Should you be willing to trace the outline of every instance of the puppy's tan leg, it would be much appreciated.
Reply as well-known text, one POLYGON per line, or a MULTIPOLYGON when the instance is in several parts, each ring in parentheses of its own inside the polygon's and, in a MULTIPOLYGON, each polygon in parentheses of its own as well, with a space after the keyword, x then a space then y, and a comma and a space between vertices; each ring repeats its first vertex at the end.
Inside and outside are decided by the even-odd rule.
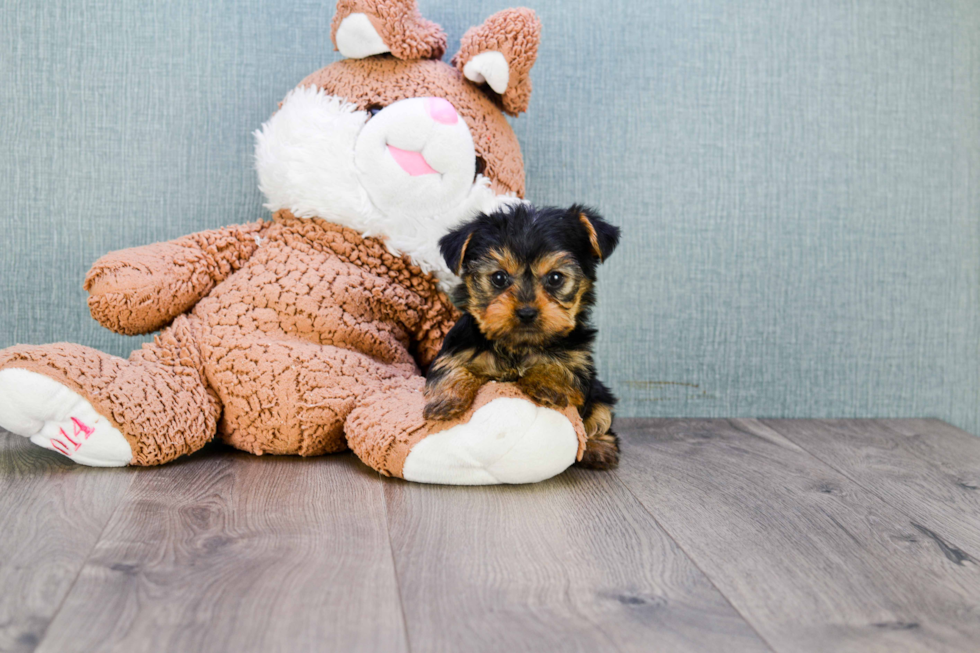
POLYGON ((562 364, 538 364, 518 380, 517 384, 528 396, 541 405, 551 408, 564 408, 570 404, 579 408, 584 401, 583 394, 577 385, 575 377, 562 364))
POLYGON ((424 394, 426 401, 423 415, 426 420, 448 420, 458 416, 467 410, 473 402, 479 389, 487 380, 474 374, 466 368, 458 365, 451 357, 437 362, 426 383, 424 394))
POLYGON ((612 421, 612 413, 610 407, 604 404, 594 404, 591 411, 584 421, 587 437, 585 452, 579 465, 587 468, 603 470, 617 467, 619 460, 619 448, 618 437, 610 430, 612 421))

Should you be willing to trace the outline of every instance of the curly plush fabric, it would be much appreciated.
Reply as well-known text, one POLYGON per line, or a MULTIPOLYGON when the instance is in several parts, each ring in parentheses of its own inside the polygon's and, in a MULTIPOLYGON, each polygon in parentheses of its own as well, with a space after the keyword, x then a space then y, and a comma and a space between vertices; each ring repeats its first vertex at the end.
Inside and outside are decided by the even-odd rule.
POLYGON ((337 31, 345 18, 354 13, 362 13, 366 15, 374 28, 395 57, 405 60, 426 59, 439 59, 445 54, 447 41, 446 35, 440 26, 423 18, 418 10, 416 0, 340 0, 337 4, 337 10, 332 22, 331 38, 336 48, 337 38, 337 31))
POLYGON ((177 316, 187 311, 220 282, 237 269, 255 252, 270 223, 260 221, 251 225, 235 226, 191 235, 172 241, 118 251, 100 258, 86 276, 84 287, 90 294, 88 302, 93 317, 109 330, 126 335, 151 333, 165 326, 177 316), (147 285, 151 279, 156 285, 147 285))
MULTIPOLYGON (((114 423, 133 447, 135 464, 159 464, 199 448, 218 431, 229 444, 253 453, 316 455, 346 449, 343 422, 359 400, 383 382, 418 380, 417 360, 424 365, 431 361, 458 314, 432 280, 404 258, 392 255, 378 239, 362 239, 355 232, 321 220, 303 220, 281 211, 272 222, 199 233, 179 240, 109 254, 94 266, 100 298, 117 297, 127 316, 136 304, 155 317, 174 313, 191 293, 207 288, 210 293, 127 361, 73 344, 9 348, 0 357, 0 368, 18 367, 46 375, 78 392, 114 423), (186 265, 166 267, 167 258, 180 260, 186 265)), ((132 321, 120 320, 110 313, 95 317, 114 330, 132 329, 132 321)))
POLYGON ((535 13, 531 9, 520 8, 500 11, 489 18, 480 26, 469 29, 462 38, 460 51, 453 57, 453 63, 461 73, 468 62, 477 55, 489 51, 499 51, 508 62, 510 74, 507 89, 500 97, 504 111, 515 116, 527 110, 532 89, 530 71, 536 60, 540 40, 541 24, 535 13))

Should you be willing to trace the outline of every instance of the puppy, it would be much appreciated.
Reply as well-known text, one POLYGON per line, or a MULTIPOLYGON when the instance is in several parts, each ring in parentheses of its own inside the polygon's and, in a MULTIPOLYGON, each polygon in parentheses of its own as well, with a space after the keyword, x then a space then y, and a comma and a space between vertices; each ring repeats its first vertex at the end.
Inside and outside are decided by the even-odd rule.
POLYGON ((609 257, 618 243, 620 231, 591 210, 575 205, 569 209, 537 208, 521 204, 479 216, 441 238, 439 245, 447 264, 463 280, 452 292, 453 302, 464 314, 448 334, 426 377, 424 418, 444 421, 462 413, 471 405, 479 388, 488 381, 514 382, 530 397, 544 406, 562 409, 570 403, 578 409, 585 425, 587 444, 581 465, 604 470, 618 465, 618 438, 611 430, 615 397, 596 377, 591 351, 596 332, 590 325, 597 265, 609 257))

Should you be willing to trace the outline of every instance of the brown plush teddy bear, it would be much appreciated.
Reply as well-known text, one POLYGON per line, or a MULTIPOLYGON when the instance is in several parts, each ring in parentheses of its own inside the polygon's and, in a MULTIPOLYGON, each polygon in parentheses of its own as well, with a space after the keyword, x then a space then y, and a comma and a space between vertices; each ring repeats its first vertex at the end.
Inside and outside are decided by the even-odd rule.
POLYGON ((197 450, 218 434, 230 445, 253 453, 317 455, 350 449, 380 473, 420 482, 474 484, 535 482, 558 474, 582 456, 587 440, 577 413, 538 407, 511 384, 488 384, 467 414, 452 422, 426 422, 422 417, 424 380, 419 372, 430 363, 457 315, 444 293, 457 281, 439 254, 437 240, 459 222, 524 196, 524 171, 519 145, 502 112, 515 115, 526 110, 541 25, 527 8, 502 11, 466 33, 451 66, 440 61, 447 43, 441 28, 421 17, 413 0, 339 0, 331 37, 345 58, 303 79, 256 135, 256 167, 272 220, 202 232, 171 241, 110 253, 95 263, 85 280, 92 316, 115 333, 140 334, 161 330, 155 340, 124 360, 75 344, 14 347, 0 352, 0 426, 89 466, 157 465, 197 450))

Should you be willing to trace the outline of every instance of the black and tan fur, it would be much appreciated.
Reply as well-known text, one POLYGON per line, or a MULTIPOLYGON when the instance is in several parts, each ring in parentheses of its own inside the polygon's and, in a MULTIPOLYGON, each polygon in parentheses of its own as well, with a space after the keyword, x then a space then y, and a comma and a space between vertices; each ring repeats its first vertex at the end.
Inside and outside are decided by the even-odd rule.
POLYGON ((427 376, 425 418, 443 420, 458 416, 471 405, 479 388, 488 381, 514 382, 529 396, 546 407, 563 408, 571 404, 580 410, 588 439, 581 465, 605 470, 618 464, 618 438, 611 430, 615 397, 597 378, 591 352, 596 332, 590 325, 597 266, 613 252, 619 240, 619 229, 605 222, 598 214, 582 207, 539 209, 523 204, 482 215, 448 234, 439 241, 444 258, 463 280, 453 293, 453 301, 464 314, 449 333, 427 376))

